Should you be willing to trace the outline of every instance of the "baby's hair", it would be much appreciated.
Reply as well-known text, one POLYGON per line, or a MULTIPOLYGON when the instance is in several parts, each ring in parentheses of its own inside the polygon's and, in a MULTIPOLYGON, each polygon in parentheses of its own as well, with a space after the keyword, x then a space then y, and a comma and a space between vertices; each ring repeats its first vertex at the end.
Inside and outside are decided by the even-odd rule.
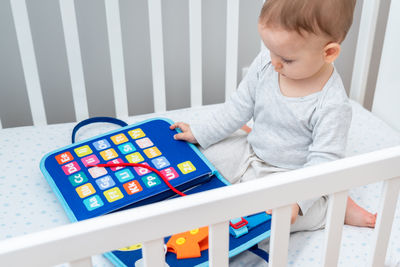
POLYGON ((309 33, 318 34, 322 33, 332 38, 332 41, 341 43, 345 38, 353 20, 353 16, 356 0, 266 0, 261 11, 259 19, 259 24, 266 26, 279 26, 286 30, 298 32, 300 34, 305 31, 309 33))

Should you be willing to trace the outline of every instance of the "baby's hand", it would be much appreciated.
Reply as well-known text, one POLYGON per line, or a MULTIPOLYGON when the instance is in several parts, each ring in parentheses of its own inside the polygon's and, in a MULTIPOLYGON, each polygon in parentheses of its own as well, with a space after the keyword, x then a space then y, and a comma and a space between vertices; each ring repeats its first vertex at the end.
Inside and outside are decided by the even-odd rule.
POLYGON ((191 129, 189 124, 182 122, 177 122, 170 126, 170 129, 173 130, 177 128, 178 128, 183 132, 181 133, 175 134, 174 137, 175 140, 181 140, 186 141, 192 143, 197 143, 197 141, 192 133, 191 129))

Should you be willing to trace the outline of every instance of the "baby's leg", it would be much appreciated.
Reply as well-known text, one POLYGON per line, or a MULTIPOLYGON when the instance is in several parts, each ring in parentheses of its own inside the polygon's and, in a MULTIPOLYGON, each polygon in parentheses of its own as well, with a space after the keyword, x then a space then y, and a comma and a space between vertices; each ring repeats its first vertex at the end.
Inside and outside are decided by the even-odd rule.
POLYGON ((350 225, 364 227, 369 227, 373 228, 375 227, 376 217, 377 214, 373 214, 361 207, 357 204, 349 197, 348 197, 346 210, 345 217, 345 224, 350 225))
POLYGON ((296 220, 291 226, 290 232, 307 231, 312 231, 325 228, 327 210, 328 206, 328 198, 324 196, 314 202, 314 204, 310 207, 305 215, 298 215, 296 220))
POLYGON ((247 141, 247 133, 242 130, 238 130, 230 136, 223 140, 217 143, 212 145, 205 150, 199 147, 200 150, 205 156, 215 167, 221 174, 221 175, 231 183, 235 183, 239 180, 241 175, 247 167, 246 164, 248 157, 250 156, 249 151, 249 145, 247 141))

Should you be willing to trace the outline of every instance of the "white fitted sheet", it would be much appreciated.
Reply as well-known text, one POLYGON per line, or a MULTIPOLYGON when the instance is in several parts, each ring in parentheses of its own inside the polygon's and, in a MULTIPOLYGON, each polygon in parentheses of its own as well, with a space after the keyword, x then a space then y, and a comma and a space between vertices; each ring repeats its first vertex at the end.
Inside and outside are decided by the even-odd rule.
MULTIPOLYGON (((45 154, 56 149, 70 144, 71 132, 76 123, 67 123, 38 127, 22 127, 0 130, 0 162, 1 166, 0 181, 0 240, 6 239, 50 228, 69 223, 64 211, 40 171, 39 162, 45 154)), ((353 102, 353 120, 349 137, 347 156, 373 151, 392 146, 400 145, 400 134, 372 114, 353 102)), ((321 231, 293 233, 290 239, 288 265, 293 266, 320 266, 325 232, 321 231)), ((344 226, 342 245, 339 262, 339 266, 366 266, 372 237, 372 229, 344 226)), ((166 117, 176 121, 185 121, 192 122, 199 118, 202 113, 214 109, 216 105, 203 107, 171 111, 165 113, 151 114, 131 117, 126 119, 129 124, 151 117, 166 117)), ((378 183, 353 189, 350 193, 351 197, 359 204, 372 212, 377 211, 382 184, 378 183)), ((400 266, 400 205, 398 205, 395 216, 386 262, 386 266, 400 266)), ((79 130, 76 140, 82 140, 117 128, 118 126, 96 123, 79 130)), ((230 266, 267 266, 258 257, 249 252, 245 252, 230 260, 230 266)), ((110 262, 101 256, 94 256, 94 266, 110 266, 110 262)), ((268 249, 268 242, 263 242, 260 247, 268 249)))

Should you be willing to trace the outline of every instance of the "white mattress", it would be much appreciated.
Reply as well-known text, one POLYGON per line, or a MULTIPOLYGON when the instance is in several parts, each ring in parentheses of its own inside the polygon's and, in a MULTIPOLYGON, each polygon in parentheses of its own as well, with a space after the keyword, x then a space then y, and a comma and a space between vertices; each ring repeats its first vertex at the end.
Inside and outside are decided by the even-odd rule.
MULTIPOLYGON (((68 123, 39 127, 23 127, 0 130, 0 162, 1 166, 0 181, 0 240, 35 232, 69 223, 64 211, 40 171, 39 163, 42 156, 53 150, 70 144, 71 132, 75 123, 68 123)), ((353 155, 381 149, 392 146, 400 145, 400 134, 356 103, 353 103, 353 121, 350 132, 347 155, 353 155)), ((295 233, 291 235, 288 260, 289 266, 320 266, 324 237, 324 231, 320 231, 295 233)), ((372 229, 345 226, 342 241, 343 246, 340 255, 339 266, 366 266, 372 233, 372 229)), ((350 194, 355 201, 372 212, 376 211, 381 190, 381 183, 353 189, 350 194)), ((125 120, 132 123, 151 117, 165 117, 178 121, 194 121, 203 113, 216 107, 208 106, 199 108, 179 110, 158 114, 131 117, 125 120)), ((400 266, 400 205, 398 205, 394 220, 392 233, 386 260, 386 266, 400 266)), ((113 129, 119 126, 98 123, 81 129, 78 133, 77 140, 82 140, 113 129)), ((244 252, 231 260, 230 266, 266 266, 257 256, 248 252, 244 252)), ((94 261, 95 266, 110 266, 109 262, 101 256, 95 256, 94 261)), ((264 242, 260 246, 268 249, 268 244, 264 242)))

